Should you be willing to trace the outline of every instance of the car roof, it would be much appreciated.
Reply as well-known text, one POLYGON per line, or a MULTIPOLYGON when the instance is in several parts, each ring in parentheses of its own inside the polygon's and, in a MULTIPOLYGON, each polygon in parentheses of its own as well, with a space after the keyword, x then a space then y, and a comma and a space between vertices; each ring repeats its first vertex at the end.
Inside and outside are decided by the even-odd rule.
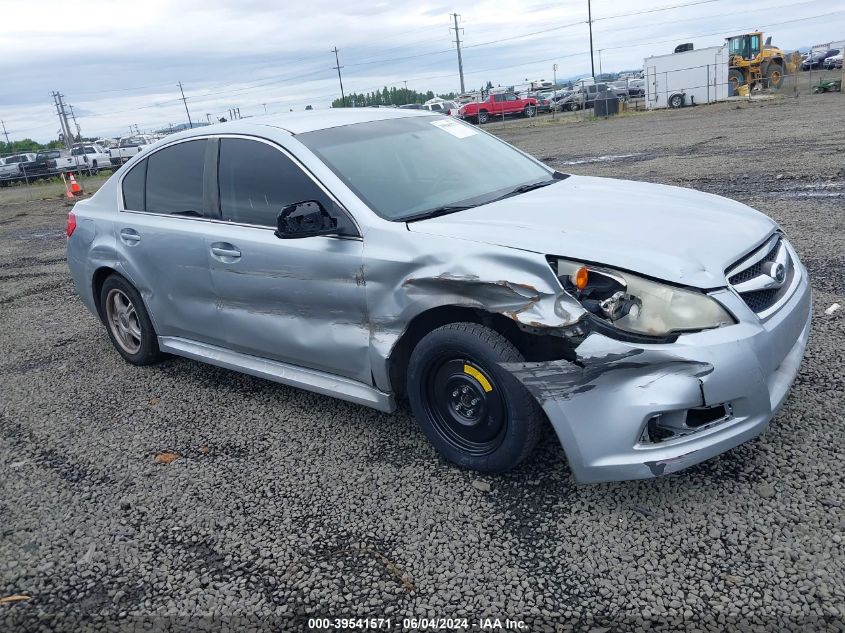
MULTIPOLYGON (((420 107, 418 108, 338 108, 323 110, 315 110, 283 114, 252 117, 249 121, 254 124, 260 124, 283 129, 293 134, 297 134, 347 125, 391 119, 425 116, 440 116, 420 107)), ((240 122, 247 123, 247 119, 220 124, 213 126, 223 131, 234 132, 240 122)))

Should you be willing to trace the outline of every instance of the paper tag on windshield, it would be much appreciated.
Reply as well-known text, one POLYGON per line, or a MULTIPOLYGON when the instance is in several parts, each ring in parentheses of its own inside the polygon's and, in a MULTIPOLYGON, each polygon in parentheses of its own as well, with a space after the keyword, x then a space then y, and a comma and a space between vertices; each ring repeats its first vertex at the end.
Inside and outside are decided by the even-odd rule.
POLYGON ((466 138, 478 134, 478 131, 468 126, 449 119, 444 119, 440 120, 432 121, 431 124, 452 135, 458 138, 466 138))

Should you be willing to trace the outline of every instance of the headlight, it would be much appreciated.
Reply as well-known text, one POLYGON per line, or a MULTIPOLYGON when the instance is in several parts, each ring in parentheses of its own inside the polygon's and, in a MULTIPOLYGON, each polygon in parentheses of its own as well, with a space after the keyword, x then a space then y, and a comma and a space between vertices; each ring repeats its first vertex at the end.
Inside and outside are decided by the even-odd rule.
POLYGON ((654 281, 629 273, 557 258, 549 257, 550 263, 565 289, 577 299, 585 309, 600 319, 623 331, 650 336, 665 336, 675 333, 704 330, 734 324, 735 320, 719 303, 701 291, 686 289, 654 281))

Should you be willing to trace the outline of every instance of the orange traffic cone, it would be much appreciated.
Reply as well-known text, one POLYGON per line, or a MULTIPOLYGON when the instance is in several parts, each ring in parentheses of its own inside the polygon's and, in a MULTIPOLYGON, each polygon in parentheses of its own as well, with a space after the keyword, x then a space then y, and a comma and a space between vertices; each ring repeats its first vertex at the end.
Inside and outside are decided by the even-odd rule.
POLYGON ((77 182, 73 174, 74 173, 70 173, 70 189, 73 195, 81 195, 83 191, 81 186, 77 182))

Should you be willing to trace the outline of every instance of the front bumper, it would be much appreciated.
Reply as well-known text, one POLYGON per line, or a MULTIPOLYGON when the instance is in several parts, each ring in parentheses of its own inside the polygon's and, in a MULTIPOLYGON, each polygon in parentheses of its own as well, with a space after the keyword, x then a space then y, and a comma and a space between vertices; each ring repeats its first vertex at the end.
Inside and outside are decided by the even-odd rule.
POLYGON ((675 343, 657 345, 622 342, 593 332, 576 350, 580 364, 559 361, 514 364, 508 367, 540 402, 563 445, 571 470, 579 483, 647 478, 672 473, 722 453, 762 433, 781 406, 797 374, 809 338, 811 317, 811 293, 805 268, 798 264, 802 279, 792 296, 777 312, 762 322, 732 290, 711 293, 741 321, 737 325, 680 336, 675 343), (687 410, 724 405, 728 414, 724 419, 663 441, 644 440, 644 431, 656 415, 672 416, 687 410))

